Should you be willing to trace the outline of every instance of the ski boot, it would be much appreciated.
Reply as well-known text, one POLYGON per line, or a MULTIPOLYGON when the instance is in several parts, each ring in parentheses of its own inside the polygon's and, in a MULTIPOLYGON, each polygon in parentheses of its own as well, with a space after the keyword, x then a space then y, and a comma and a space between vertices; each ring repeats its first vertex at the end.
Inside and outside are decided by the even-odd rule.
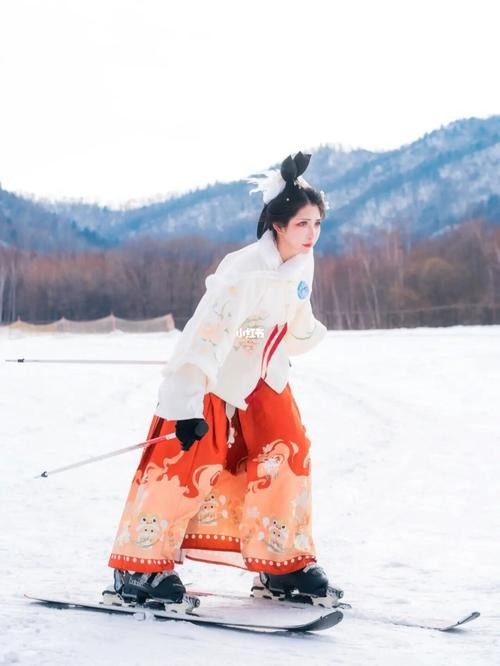
POLYGON ((200 600, 195 596, 187 595, 185 588, 176 572, 171 570, 151 573, 131 572, 114 569, 114 584, 102 592, 103 604, 135 606, 139 605, 161 610, 165 609, 176 612, 190 612, 199 606, 200 600))
POLYGON ((254 580, 250 595, 257 598, 263 598, 281 601, 289 601, 320 606, 327 608, 332 608, 340 605, 340 601, 343 596, 343 591, 330 585, 326 573, 319 565, 312 563, 300 570, 280 575, 265 573, 261 572, 254 580))

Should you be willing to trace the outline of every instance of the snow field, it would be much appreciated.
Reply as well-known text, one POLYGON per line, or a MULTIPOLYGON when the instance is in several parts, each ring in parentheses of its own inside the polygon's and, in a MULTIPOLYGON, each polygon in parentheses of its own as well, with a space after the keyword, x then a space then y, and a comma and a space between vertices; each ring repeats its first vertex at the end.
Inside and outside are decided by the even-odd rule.
MULTIPOLYGON (((123 664, 303 664, 305 660, 325 664, 404 666, 439 664, 489 666, 499 662, 500 471, 498 397, 500 393, 500 326, 378 331, 330 332, 324 342, 310 354, 292 358, 291 384, 312 444, 314 527, 318 559, 356 608, 357 617, 347 614, 341 625, 321 634, 302 636, 264 636, 172 623, 138 622, 129 618, 44 609, 22 599, 23 592, 95 599, 112 578, 107 559, 128 487, 140 454, 135 452, 45 479, 32 478, 43 471, 144 440, 155 406, 161 366, 52 365, 3 363, 3 358, 118 358, 167 360, 178 334, 19 335, 0 328, 0 436, 2 456, 0 556, 6 597, 0 611, 0 662, 44 665, 123 664), (469 610, 480 610, 483 616, 467 628, 450 635, 380 622, 374 618, 452 621, 469 610)), ((178 568, 183 580, 195 586, 246 593, 254 575, 240 570, 190 562, 178 568)))

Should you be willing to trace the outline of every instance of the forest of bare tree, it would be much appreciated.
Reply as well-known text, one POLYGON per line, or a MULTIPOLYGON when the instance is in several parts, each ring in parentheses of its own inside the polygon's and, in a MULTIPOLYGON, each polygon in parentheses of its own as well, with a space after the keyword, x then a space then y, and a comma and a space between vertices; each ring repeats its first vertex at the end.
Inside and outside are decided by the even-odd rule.
MULTIPOLYGON (((472 220, 433 238, 415 240, 403 229, 381 232, 364 239, 354 236, 348 239, 344 252, 340 255, 317 256, 313 302, 316 316, 331 329, 380 328, 500 323, 500 227, 481 220, 472 220)), ((231 244, 221 245, 199 237, 187 237, 173 240, 139 239, 117 249, 69 254, 45 254, 0 247, 0 323, 6 324, 20 319, 34 323, 45 323, 64 317, 71 320, 92 320, 112 314, 127 319, 145 319, 172 313, 179 328, 183 327, 204 291, 204 279, 216 266, 224 254, 238 246, 231 244)))

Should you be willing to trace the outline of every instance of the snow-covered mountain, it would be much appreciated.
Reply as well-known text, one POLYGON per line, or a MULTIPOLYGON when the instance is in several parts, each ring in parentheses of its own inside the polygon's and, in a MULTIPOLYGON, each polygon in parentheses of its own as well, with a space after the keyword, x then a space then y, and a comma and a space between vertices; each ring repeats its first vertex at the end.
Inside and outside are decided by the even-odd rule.
POLYGON ((78 225, 73 216, 66 216, 19 195, 3 190, 0 186, 0 248, 8 249, 12 247, 50 253, 63 250, 79 251, 94 247, 105 247, 109 241, 100 237, 93 229, 78 225))
MULTIPOLYGON (((484 119, 471 118, 454 122, 396 150, 381 152, 361 150, 348 151, 328 146, 321 146, 314 150, 306 179, 327 193, 330 205, 322 240, 322 250, 338 247, 347 233, 368 234, 375 229, 401 224, 408 226, 416 236, 429 236, 474 216, 484 216, 495 222, 500 221, 500 115, 484 119)), ((250 186, 242 180, 230 183, 219 183, 160 202, 120 211, 80 203, 36 202, 38 206, 82 230, 94 232, 91 242, 115 244, 143 235, 166 237, 173 235, 200 234, 216 239, 249 241, 254 239, 256 223, 261 209, 260 195, 249 196, 250 186)), ((3 205, 0 189, 0 216, 3 205)))

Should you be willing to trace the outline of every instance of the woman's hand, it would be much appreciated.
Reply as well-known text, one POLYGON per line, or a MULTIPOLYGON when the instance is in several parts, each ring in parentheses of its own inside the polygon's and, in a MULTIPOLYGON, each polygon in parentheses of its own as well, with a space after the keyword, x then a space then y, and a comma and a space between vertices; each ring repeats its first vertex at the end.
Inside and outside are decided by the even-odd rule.
POLYGON ((196 418, 190 418, 192 419, 177 420, 176 424, 175 433, 177 438, 181 443, 181 447, 184 451, 188 451, 194 443, 196 441, 200 439, 208 432, 209 428, 208 424, 204 419, 196 418))

